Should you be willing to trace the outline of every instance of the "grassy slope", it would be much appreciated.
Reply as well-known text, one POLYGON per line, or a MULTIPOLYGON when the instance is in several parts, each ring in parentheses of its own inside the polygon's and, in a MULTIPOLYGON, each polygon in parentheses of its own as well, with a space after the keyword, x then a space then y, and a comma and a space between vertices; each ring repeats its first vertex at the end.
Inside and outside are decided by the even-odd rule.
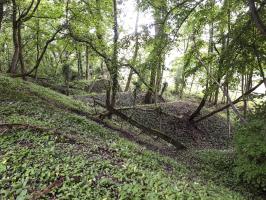
POLYGON ((16 79, 0 76, 0 123, 22 123, 58 129, 65 134, 59 135, 55 134, 51 131, 40 132, 28 129, 21 130, 0 128, 0 199, 27 199, 40 196, 40 192, 46 195, 44 199, 55 197, 59 199, 186 199, 245 199, 244 196, 212 181, 191 178, 192 170, 184 165, 178 164, 174 160, 146 150, 139 146, 119 137, 117 133, 112 132, 85 118, 61 109, 56 106, 62 104, 66 107, 90 111, 87 107, 81 103, 42 87, 16 79))

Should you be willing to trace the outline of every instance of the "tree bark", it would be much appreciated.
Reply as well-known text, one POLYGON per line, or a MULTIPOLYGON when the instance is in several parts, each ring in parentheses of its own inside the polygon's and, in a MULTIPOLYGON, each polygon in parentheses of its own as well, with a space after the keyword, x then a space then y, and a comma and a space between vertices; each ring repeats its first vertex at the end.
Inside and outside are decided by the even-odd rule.
POLYGON ((38 69, 39 66, 43 58, 48 47, 51 42, 55 40, 56 35, 62 30, 62 27, 60 27, 52 36, 49 40, 47 40, 45 45, 42 50, 39 57, 36 62, 35 65, 30 71, 23 74, 12 75, 14 76, 12 77, 20 77, 27 76, 34 72, 37 68, 38 69))
POLYGON ((82 79, 83 77, 83 71, 82 67, 81 52, 79 48, 81 47, 78 46, 76 50, 77 59, 78 73, 78 79, 82 79))
POLYGON ((118 24, 117 13, 118 15, 117 8, 117 1, 115 0, 113 0, 113 11, 114 19, 113 17, 114 22, 113 27, 113 31, 114 35, 113 40, 113 47, 112 64, 111 74, 112 82, 112 91, 111 102, 111 106, 114 107, 116 102, 116 95, 118 88, 118 36, 119 38, 118 31, 118 24))
POLYGON ((155 43, 154 48, 151 54, 152 58, 151 59, 152 62, 150 63, 151 67, 150 83, 150 87, 146 93, 144 103, 149 104, 153 103, 157 103, 157 100, 161 84, 164 59, 164 48, 166 44, 165 37, 164 27, 165 23, 163 17, 162 19, 163 8, 160 9, 156 8, 154 12, 155 24, 155 43), (154 95, 153 93, 154 90, 154 95))
MULTIPOLYGON (((253 47, 254 53, 256 57, 258 64, 258 66, 260 73, 261 76, 264 81, 265 89, 266 87, 266 80, 263 68, 261 62, 261 58, 259 54, 255 44, 253 44, 253 47)), ((266 91, 265 92, 266 94, 266 91)))
POLYGON ((1 0, 0 3, 0 30, 1 32, 2 23, 4 15, 4 2, 1 0))
POLYGON ((85 59, 86 70, 85 75, 86 80, 90 79, 89 78, 89 72, 90 74, 89 69, 89 49, 87 45, 86 44, 85 57, 86 61, 85 59))
MULTIPOLYGON (((37 28, 36 33, 36 61, 38 60, 40 53, 40 46, 39 42, 41 41, 39 41, 40 37, 39 39, 40 27, 40 22, 38 17, 36 24, 36 30, 37 28)), ((35 75, 35 80, 37 80, 37 77, 38 69, 35 70, 35 74, 34 77, 35 75)), ((38 12, 37 11, 37 16, 39 16, 38 12)))
MULTIPOLYGON (((136 39, 135 46, 134 54, 133 57, 132 62, 134 66, 136 63, 139 47, 139 39, 138 30, 139 14, 139 0, 137 0, 137 16, 135 24, 135 30, 134 34, 136 39)), ((124 91, 126 92, 130 89, 129 88, 133 74, 133 70, 131 67, 127 81, 126 86, 124 91)))
POLYGON ((182 150, 187 148, 183 145, 183 144, 176 140, 175 140, 168 136, 162 133, 161 132, 154 129, 149 128, 139 123, 133 119, 128 117, 123 113, 116 109, 112 107, 107 105, 105 106, 101 103, 96 101, 97 104, 103 107, 106 107, 109 112, 116 115, 122 119, 126 121, 132 125, 150 134, 154 135, 158 137, 175 146, 177 150, 182 150))
MULTIPOLYGON (((18 27, 18 36, 19 52, 19 58, 20 64, 21 74, 24 74, 25 72, 24 58, 23 55, 22 41, 21 30, 21 24, 19 24, 18 27)), ((25 76, 23 76, 23 79, 25 79, 25 76)))
MULTIPOLYGON (((215 78, 214 79, 210 73, 209 76, 215 84, 217 84, 224 94, 228 99, 229 102, 231 107, 232 107, 232 109, 234 112, 238 117, 242 123, 246 123, 247 122, 239 112, 232 102, 230 97, 229 94, 229 92, 228 94, 221 85, 221 84, 218 83, 215 78)), ((201 57, 197 57, 199 61, 201 64, 202 65, 204 66, 207 71, 208 71, 208 70, 205 64, 200 58, 201 57)))
POLYGON ((189 121, 194 121, 194 118, 198 116, 200 113, 200 112, 205 105, 206 101, 208 97, 208 93, 206 92, 199 105, 197 108, 192 114, 189 119, 189 121))
POLYGON ((24 68, 24 64, 22 51, 21 32, 22 24, 32 18, 34 13, 35 13, 39 5, 41 0, 37 0, 37 1, 34 7, 33 6, 35 1, 33 0, 31 2, 29 6, 17 17, 17 13, 18 9, 17 7, 16 0, 12 0, 12 24, 14 51, 14 52, 11 64, 8 70, 9 73, 16 74, 17 72, 17 67, 18 61, 20 61, 22 74, 24 74, 25 69, 24 68), (33 7, 33 9, 31 13, 30 12, 33 7))
POLYGON ((234 104, 238 104, 236 103, 240 102, 243 97, 248 95, 258 88, 264 81, 263 80, 261 81, 254 87, 245 93, 243 94, 235 100, 220 108, 204 116, 199 119, 198 119, 193 122, 199 122, 208 118, 214 115, 215 114, 220 112, 224 110, 225 109, 229 108, 231 105, 231 103, 234 104))
POLYGON ((266 27, 263 23, 263 22, 260 17, 256 8, 254 0, 249 0, 249 8, 254 22, 256 26, 265 37, 266 35, 266 27))
POLYGON ((10 67, 8 71, 10 73, 15 74, 17 71, 17 65, 19 58, 19 53, 20 49, 18 35, 18 27, 21 27, 17 24, 22 22, 16 20, 18 19, 16 18, 17 14, 17 8, 16 1, 14 0, 12 0, 12 32, 13 30, 12 36, 14 48, 14 51, 10 67))

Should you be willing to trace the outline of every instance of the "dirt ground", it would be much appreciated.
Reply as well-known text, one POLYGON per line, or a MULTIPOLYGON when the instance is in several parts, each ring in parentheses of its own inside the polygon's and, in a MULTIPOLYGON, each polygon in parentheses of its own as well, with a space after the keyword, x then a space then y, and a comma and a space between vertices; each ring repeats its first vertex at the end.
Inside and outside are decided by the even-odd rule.
MULTIPOLYGON (((180 100, 173 102, 162 102, 162 100, 156 105, 143 105, 142 103, 144 98, 143 94, 138 95, 135 108, 133 105, 133 95, 129 93, 118 93, 117 99, 117 108, 128 116, 147 127, 158 130, 181 142, 190 149, 194 149, 198 150, 205 149, 227 149, 231 139, 228 133, 228 127, 225 120, 219 115, 211 117, 197 124, 188 123, 188 118, 193 111, 197 108, 198 103, 193 101, 184 101, 180 100)), ((167 155, 176 154, 175 148, 171 145, 158 138, 142 132, 121 119, 114 117, 110 122, 127 131, 132 134, 124 134, 125 137, 138 143, 145 146, 149 149, 159 151, 162 153, 167 155)), ((75 96, 75 98, 91 105, 93 105, 94 99, 98 101, 105 102, 105 94, 98 94, 91 96, 75 96)), ((210 112, 205 109, 201 113, 203 114, 210 112)))

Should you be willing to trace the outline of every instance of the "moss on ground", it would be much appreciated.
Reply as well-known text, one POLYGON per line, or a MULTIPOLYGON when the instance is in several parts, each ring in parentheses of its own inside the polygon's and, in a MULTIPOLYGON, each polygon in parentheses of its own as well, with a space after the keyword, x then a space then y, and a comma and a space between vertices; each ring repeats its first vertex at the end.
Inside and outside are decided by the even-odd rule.
POLYGON ((60 109, 57 105, 90 112, 90 108, 79 102, 50 90, 30 83, 0 75, 0 111, 1 123, 23 123, 52 129, 45 131, 38 131, 30 128, 20 129, 8 129, 0 126, 0 199, 26 199, 42 197, 44 199, 54 198, 59 199, 187 199, 246 199, 245 195, 231 189, 213 181, 199 178, 191 178, 192 169, 183 164, 179 164, 174 160, 160 155, 119 137, 117 133, 111 131, 83 117, 72 113, 64 109, 60 109), (55 129, 59 130, 64 134, 55 134, 55 129))

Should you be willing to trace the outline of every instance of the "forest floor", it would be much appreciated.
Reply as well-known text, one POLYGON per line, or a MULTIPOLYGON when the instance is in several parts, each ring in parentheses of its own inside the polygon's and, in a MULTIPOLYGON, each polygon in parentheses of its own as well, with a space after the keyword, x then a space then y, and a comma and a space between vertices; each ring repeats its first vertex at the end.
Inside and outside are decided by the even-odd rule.
MULTIPOLYGON (((0 75, 0 199, 205 199, 264 199, 260 195, 241 184, 234 177, 234 154, 232 148, 226 148, 226 131, 214 131, 207 134, 202 138, 195 133, 183 133, 178 135, 184 125, 176 127, 164 124, 163 116, 158 124, 157 107, 142 107, 132 114, 132 109, 127 109, 122 112, 131 113, 136 119, 159 126, 168 134, 177 135, 179 139, 187 134, 191 134, 190 139, 181 141, 187 145, 193 142, 188 151, 175 151, 171 146, 155 138, 141 134, 128 136, 109 128, 107 123, 102 123, 94 117, 95 109, 80 101, 32 83, 0 75), (165 157, 159 147, 168 146, 170 155, 165 157), (224 134, 216 141, 219 132, 224 134), (155 148, 149 148, 152 144, 155 148)), ((187 113, 182 114, 177 106, 181 104, 184 111, 186 103, 161 103, 164 112, 171 113, 167 120, 173 120, 177 118, 183 119, 187 113)), ((135 129, 127 124, 121 125, 120 120, 106 121, 127 128, 134 133, 135 129)), ((223 128, 226 124, 220 125, 222 120, 215 118, 211 120, 219 121, 217 127, 223 128)), ((202 125, 201 129, 208 127, 202 125)))
MULTIPOLYGON (((136 99, 136 107, 132 102, 134 101, 132 93, 118 93, 117 107, 120 111, 144 126, 160 131, 174 139, 181 142, 190 149, 226 149, 230 148, 232 136, 228 132, 228 126, 225 119, 220 115, 211 117, 195 125, 188 123, 188 118, 197 107, 199 103, 195 101, 179 100, 172 102, 167 102, 160 100, 158 104, 146 105, 142 103, 144 99, 144 94, 140 93, 136 99)), ((135 128, 121 119, 114 116, 112 122, 114 122, 120 127, 129 131, 136 132, 138 137, 148 143, 154 144, 161 152, 167 152, 175 151, 173 146, 170 146, 158 138, 154 137, 146 137, 142 131, 135 128)), ((105 105, 105 94, 95 94, 93 95, 88 95, 74 96, 75 99, 80 100, 90 106, 96 106, 95 113, 101 113, 101 108, 94 102, 100 102, 105 105)), ((208 113, 209 109, 203 109, 201 115, 208 113)))

